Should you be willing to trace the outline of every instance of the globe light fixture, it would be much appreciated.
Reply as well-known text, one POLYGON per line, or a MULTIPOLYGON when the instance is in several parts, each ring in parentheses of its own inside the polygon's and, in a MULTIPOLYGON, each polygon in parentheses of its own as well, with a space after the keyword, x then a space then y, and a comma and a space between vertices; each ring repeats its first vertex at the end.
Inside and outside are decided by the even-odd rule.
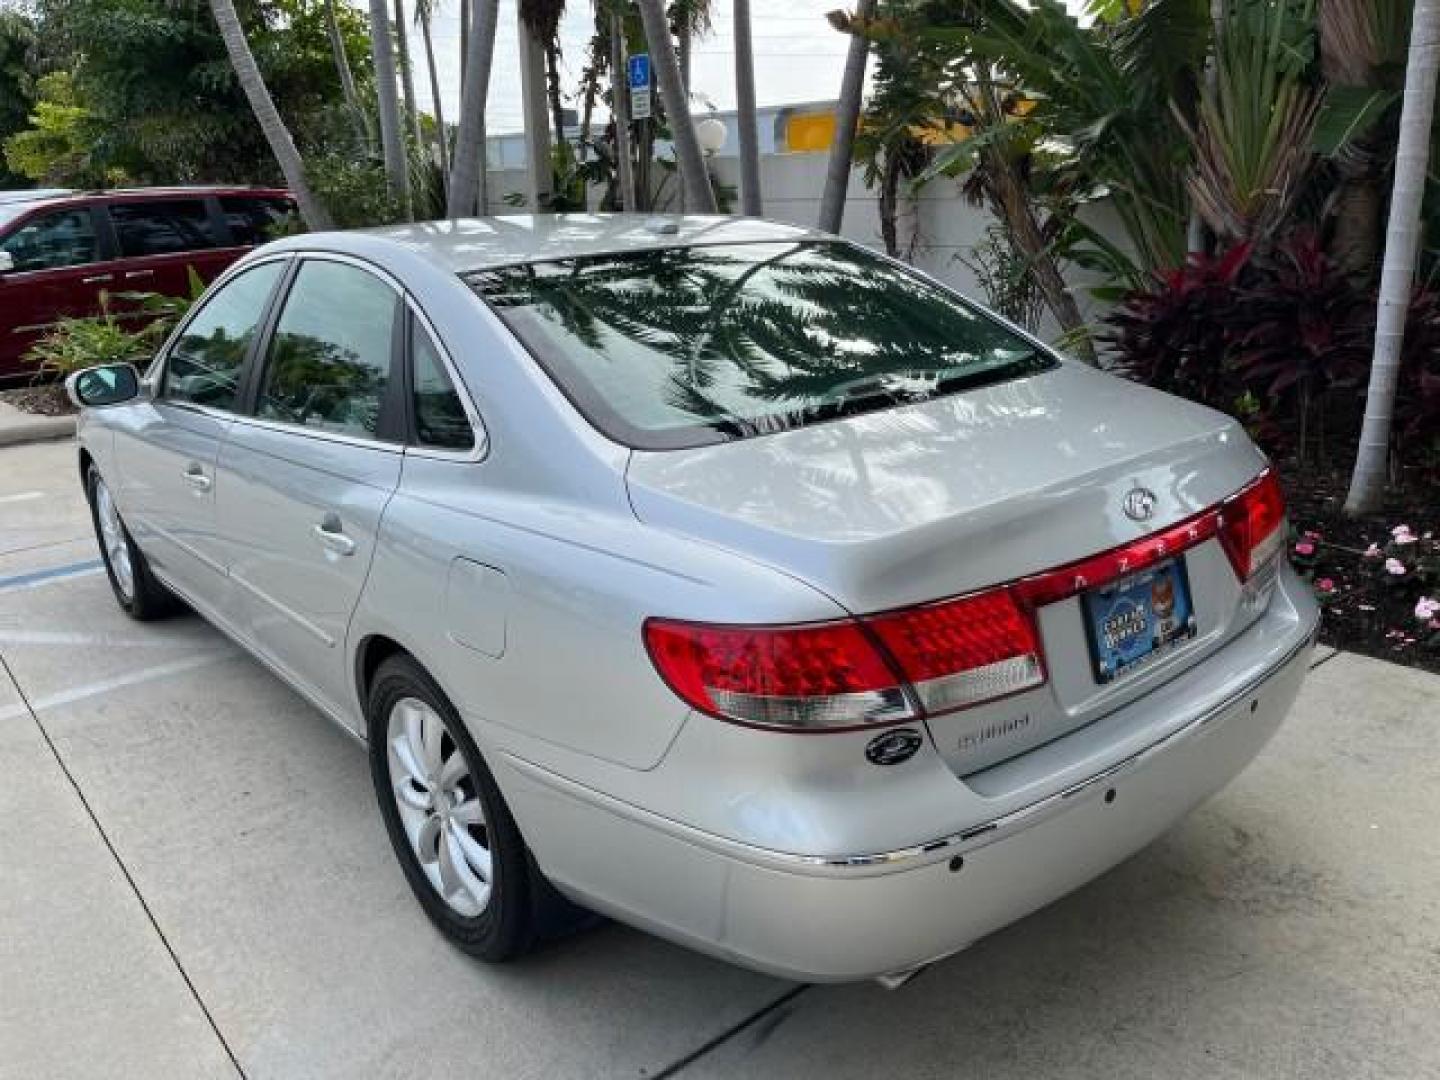
POLYGON ((719 151, 725 144, 728 136, 728 129, 725 122, 711 115, 695 123, 695 133, 702 152, 708 155, 712 155, 719 151))

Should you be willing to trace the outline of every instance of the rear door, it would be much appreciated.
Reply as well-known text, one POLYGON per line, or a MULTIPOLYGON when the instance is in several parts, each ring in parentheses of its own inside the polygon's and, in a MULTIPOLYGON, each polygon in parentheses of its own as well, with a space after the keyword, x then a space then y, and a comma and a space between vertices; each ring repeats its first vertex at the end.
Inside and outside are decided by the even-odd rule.
POLYGON ((350 687, 342 643, 370 566, 381 516, 400 479, 405 406, 399 372, 401 297, 396 285, 366 265, 332 256, 304 257, 280 309, 264 358, 249 389, 250 416, 236 421, 220 452, 219 527, 233 549, 231 575, 243 613, 243 628, 259 651, 322 704, 343 716, 350 687))
POLYGON ((115 200, 109 204, 108 211, 121 261, 115 287, 131 291, 155 292, 171 296, 185 296, 190 294, 188 267, 192 267, 207 283, 235 259, 235 253, 224 250, 230 246, 218 213, 206 197, 198 196, 115 200))
POLYGON ((0 250, 9 254, 14 264, 11 270, 0 275, 0 376, 29 374, 34 368, 22 359, 44 332, 62 317, 92 315, 100 310, 100 291, 114 287, 115 268, 93 208, 83 205, 41 211, 16 224, 0 241, 0 250))

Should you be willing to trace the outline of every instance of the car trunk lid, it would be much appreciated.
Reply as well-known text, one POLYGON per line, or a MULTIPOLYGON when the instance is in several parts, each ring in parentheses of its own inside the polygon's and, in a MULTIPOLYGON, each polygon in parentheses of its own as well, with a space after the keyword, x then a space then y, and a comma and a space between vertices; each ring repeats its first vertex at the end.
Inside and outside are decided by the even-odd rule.
MULTIPOLYGON (((634 511, 644 522, 689 535, 779 568, 815 587, 855 614, 870 614, 938 600, 1025 578, 1134 541, 1216 505, 1254 479, 1264 459, 1230 418, 1080 366, 1067 364, 1050 372, 921 403, 764 436, 692 449, 634 453, 627 476, 634 511), (1137 521, 1125 511, 1127 496, 1145 491, 1149 517, 1137 521)), ((1092 720, 1176 673, 1238 630, 1246 618, 1240 587, 1217 541, 1209 539, 1184 557, 1199 626, 1193 641, 1142 672, 1103 685, 1094 677, 1079 596, 1049 605, 1037 613, 1048 676, 1044 686, 1011 699, 929 718, 930 733, 959 773, 981 768, 1092 720)))

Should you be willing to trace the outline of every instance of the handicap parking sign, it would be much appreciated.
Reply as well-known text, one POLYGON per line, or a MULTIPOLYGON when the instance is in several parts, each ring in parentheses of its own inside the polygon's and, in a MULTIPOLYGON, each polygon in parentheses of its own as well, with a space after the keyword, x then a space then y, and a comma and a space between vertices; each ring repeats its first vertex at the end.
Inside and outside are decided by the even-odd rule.
POLYGON ((650 84, 650 58, 648 54, 638 54, 628 57, 628 82, 631 89, 639 89, 648 88, 650 84))

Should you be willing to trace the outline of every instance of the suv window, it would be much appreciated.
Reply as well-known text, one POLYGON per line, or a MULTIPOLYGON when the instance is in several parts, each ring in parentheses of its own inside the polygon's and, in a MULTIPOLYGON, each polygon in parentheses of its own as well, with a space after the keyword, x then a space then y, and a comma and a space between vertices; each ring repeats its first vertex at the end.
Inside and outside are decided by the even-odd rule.
POLYGON ((0 242, 0 249, 13 256, 15 271, 29 271, 60 268, 98 261, 98 247, 91 214, 87 208, 49 213, 29 221, 0 242))
POLYGON ((250 246, 262 244, 275 237, 276 231, 294 212, 294 205, 285 199, 253 196, 222 196, 219 201, 234 244, 250 246))
POLYGON ((178 199, 162 201, 115 203, 108 207, 116 231, 121 256, 134 257, 200 250, 219 246, 219 240, 203 199, 178 199))
POLYGON ((371 273, 349 265, 322 260, 304 261, 295 279, 274 332, 257 409, 258 416, 328 432, 365 437, 376 437, 384 393, 390 377, 393 335, 400 301, 392 288, 371 273))
POLYGON ((166 364, 163 396, 169 400, 194 403, 227 410, 236 408, 241 367, 264 314, 267 301, 286 264, 276 261, 261 264, 236 276, 209 297, 170 350, 166 364))
POLYGON ((445 450, 468 451, 474 447, 474 433, 464 408, 440 356, 429 334, 417 324, 411 324, 412 343, 413 403, 417 443, 423 446, 445 450))

